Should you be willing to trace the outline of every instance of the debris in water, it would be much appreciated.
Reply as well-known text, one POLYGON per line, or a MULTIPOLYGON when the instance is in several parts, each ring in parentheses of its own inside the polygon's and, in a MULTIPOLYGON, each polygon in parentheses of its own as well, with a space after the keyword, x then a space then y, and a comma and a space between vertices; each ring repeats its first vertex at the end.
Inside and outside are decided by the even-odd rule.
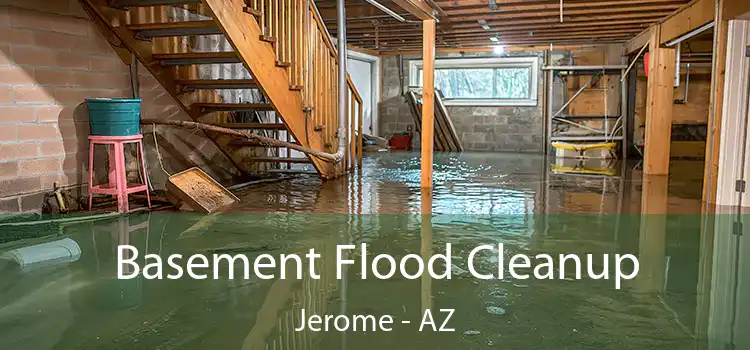
POLYGON ((455 276, 460 276, 464 275, 468 273, 468 271, 462 268, 455 264, 451 264, 451 266, 452 274, 455 276))
POLYGON ((498 315, 503 315, 507 312, 506 311, 504 308, 495 306, 490 306, 486 308, 486 309, 489 314, 498 315))
POLYGON ((519 288, 526 288, 529 286, 527 285, 517 284, 513 284, 514 287, 519 288))
POLYGON ((489 294, 493 297, 500 298, 506 298, 508 295, 508 290, 503 288, 503 289, 494 290, 489 294))
POLYGON ((476 335, 480 334, 480 332, 475 330, 468 330, 463 333, 465 335, 476 335))

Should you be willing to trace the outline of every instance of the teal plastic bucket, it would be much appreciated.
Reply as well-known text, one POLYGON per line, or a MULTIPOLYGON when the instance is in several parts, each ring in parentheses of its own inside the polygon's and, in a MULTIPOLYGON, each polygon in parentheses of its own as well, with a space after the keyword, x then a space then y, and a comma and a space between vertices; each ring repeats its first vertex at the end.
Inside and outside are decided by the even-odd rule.
POLYGON ((140 111, 141 99, 107 98, 91 98, 86 100, 88 107, 90 130, 90 135, 103 136, 126 136, 135 135, 140 133, 140 111))

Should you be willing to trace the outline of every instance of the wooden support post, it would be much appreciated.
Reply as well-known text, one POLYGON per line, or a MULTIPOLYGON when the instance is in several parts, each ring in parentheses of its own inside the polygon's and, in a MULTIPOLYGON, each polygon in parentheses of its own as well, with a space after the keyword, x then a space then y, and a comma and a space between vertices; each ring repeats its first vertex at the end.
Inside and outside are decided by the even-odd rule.
POLYGON ((640 270, 635 283, 637 291, 646 293, 663 292, 665 277, 667 212, 668 206, 668 176, 651 176, 643 174, 642 186, 641 213, 639 239, 639 252, 638 257, 640 265, 640 270))
POLYGON ((648 175, 668 175, 669 171, 672 116, 674 100, 675 53, 675 49, 660 47, 659 42, 661 27, 658 25, 651 28, 650 50, 650 62, 647 89, 646 123, 644 161, 644 173, 648 175))
POLYGON ((424 189, 432 189, 432 184, 433 151, 434 137, 434 72, 435 50, 435 43, 436 21, 432 19, 423 20, 423 76, 421 142, 421 187, 424 189))
POLYGON ((721 131, 721 127, 723 118, 724 92, 728 38, 728 21, 724 16, 725 8, 720 8, 717 14, 718 21, 718 25, 714 28, 715 32, 714 40, 716 40, 712 61, 711 85, 712 89, 710 93, 710 105, 707 135, 702 201, 715 204, 718 179, 721 131))

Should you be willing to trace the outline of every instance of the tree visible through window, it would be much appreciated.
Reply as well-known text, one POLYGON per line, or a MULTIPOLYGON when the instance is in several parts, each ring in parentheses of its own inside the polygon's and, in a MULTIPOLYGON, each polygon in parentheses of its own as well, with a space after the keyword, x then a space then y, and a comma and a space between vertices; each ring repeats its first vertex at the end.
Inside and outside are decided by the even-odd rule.
MULTIPOLYGON (((435 67, 435 87, 440 90, 445 98, 445 104, 462 105, 536 105, 537 97, 537 57, 521 57, 503 58, 469 59, 448 59, 436 60, 435 67)), ((423 73, 421 61, 411 61, 410 66, 410 86, 423 86, 423 73)))
MULTIPOLYGON (((524 68, 442 68, 435 71, 435 87, 441 90, 445 98, 452 99, 530 99, 530 68, 524 68)), ((419 86, 423 85, 422 69, 419 69, 419 86)))

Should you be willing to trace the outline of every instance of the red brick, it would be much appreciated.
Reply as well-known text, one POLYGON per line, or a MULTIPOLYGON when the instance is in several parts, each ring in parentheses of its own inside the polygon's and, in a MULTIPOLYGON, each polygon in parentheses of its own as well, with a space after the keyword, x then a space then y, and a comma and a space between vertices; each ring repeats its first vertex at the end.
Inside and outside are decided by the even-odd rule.
POLYGON ((10 196, 42 190, 40 177, 26 177, 24 178, 13 178, 6 180, 0 181, 0 197, 5 197, 10 196))
POLYGON ((4 7, 0 7, 0 26, 9 26, 10 24, 10 19, 8 13, 8 8, 4 7))
POLYGON ((63 159, 56 157, 50 157, 48 158, 42 158, 23 160, 19 161, 19 172, 21 175, 28 174, 38 174, 56 172, 61 171, 63 159))
POLYGON ((7 27, 0 27, 0 42, 11 44, 25 45, 29 46, 34 44, 34 36, 32 31, 26 29, 22 29, 7 27))
POLYGON ((76 106, 83 103, 88 94, 90 90, 85 89, 81 88, 55 88, 54 91, 55 100, 56 100, 58 104, 69 106, 76 106))
POLYGON ((85 157, 85 162, 89 161, 88 160, 88 154, 84 157, 81 154, 80 158, 78 153, 74 154, 70 154, 66 156, 62 163, 62 169, 65 171, 82 171, 87 164, 84 164, 84 159, 85 157))
MULTIPOLYGON (((2 116, 0 123, 11 122, 36 122, 36 112, 34 107, 26 106, 0 106, 0 116, 2 116)), ((6 132, 4 129, 5 125, 0 126, 0 133, 6 132)))
POLYGON ((34 69, 34 78, 37 84, 41 85, 62 86, 70 86, 75 85, 74 80, 73 82, 71 71, 67 70, 51 69, 34 69))
POLYGON ((18 130, 16 125, 3 125, 2 128, 2 132, 0 132, 0 142, 8 142, 12 141, 14 142, 18 140, 18 130))
POLYGON ((36 84, 32 76, 31 71, 20 67, 5 66, 7 67, 0 67, 0 84, 15 85, 31 85, 36 84))
POLYGON ((39 152, 37 142, 26 142, 24 143, 6 143, 0 144, 0 161, 4 161, 20 159, 27 158, 33 158, 37 157, 39 152))
POLYGON ((50 89, 46 89, 42 87, 15 87, 14 92, 15 102, 22 103, 54 103, 53 91, 50 89))
POLYGON ((122 60, 117 57, 101 56, 91 56, 89 59, 89 63, 91 71, 114 72, 127 72, 129 67, 122 62, 122 60))
POLYGON ((98 55, 114 54, 113 50, 111 46, 101 35, 97 29, 95 36, 83 37, 75 37, 76 39, 71 41, 71 49, 76 52, 87 53, 100 54, 98 55))
POLYGON ((10 87, 6 87, 0 86, 0 103, 12 103, 13 101, 13 95, 12 88, 10 87))
POLYGON ((58 138, 58 129, 56 125, 52 123, 48 123, 46 124, 21 124, 17 125, 18 131, 18 136, 19 140, 33 140, 50 139, 54 139, 58 138))
MULTIPOLYGON (((61 20, 55 20, 54 31, 75 35, 82 36, 87 36, 91 24, 88 20, 84 19, 63 16, 61 20)), ((48 2, 50 1, 44 0, 48 2)))
POLYGON ((62 155, 66 154, 66 149, 64 144, 62 140, 49 140, 43 141, 39 144, 39 151, 40 155, 44 156, 57 155, 62 155))
POLYGON ((72 53, 64 52, 58 52, 56 56, 56 63, 59 67, 77 69, 88 69, 88 56, 83 54, 72 53))
MULTIPOLYGON (((41 122, 58 121, 62 119, 72 119, 72 113, 65 113, 66 109, 64 106, 44 106, 40 107, 37 107, 36 112, 37 120, 41 122)), ((73 110, 70 108, 66 108, 71 111, 73 110)))
MULTIPOLYGON (((11 9, 9 14, 11 22, 11 26, 18 28, 27 28, 32 29, 58 32, 82 36, 87 36, 89 24, 88 20, 65 16, 46 14, 35 11, 29 11, 18 9, 11 9)), ((53 12, 67 14, 68 5, 68 1, 59 1, 39 0, 33 1, 33 6, 29 0, 25 0, 25 5, 36 10, 45 10, 53 12)))
POLYGON ((4 162, 0 163, 0 179, 4 179, 16 177, 18 172, 18 164, 15 160, 10 162, 4 162))
POLYGON ((12 46, 11 51, 13 62, 18 65, 43 66, 53 67, 57 65, 57 61, 55 51, 24 47, 12 46))
POLYGON ((77 139, 78 140, 86 140, 89 133, 89 122, 83 122, 65 121, 58 124, 58 129, 59 127, 61 137, 65 140, 77 139))
POLYGON ((33 36, 34 44, 40 47, 59 50, 64 50, 69 51, 72 47, 74 42, 78 40, 79 37, 71 35, 59 33, 42 31, 34 31, 33 36))
POLYGON ((9 45, 1 44, 0 45, 0 65, 9 65, 12 63, 10 47, 9 45))

